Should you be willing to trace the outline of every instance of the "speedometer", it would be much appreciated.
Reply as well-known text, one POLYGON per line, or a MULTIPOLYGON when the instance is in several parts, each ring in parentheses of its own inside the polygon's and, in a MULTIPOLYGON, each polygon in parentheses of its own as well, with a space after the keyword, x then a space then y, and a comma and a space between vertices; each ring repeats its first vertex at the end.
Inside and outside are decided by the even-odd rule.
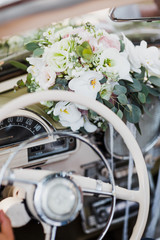
POLYGON ((25 140, 28 139, 33 136, 41 133, 46 132, 46 131, 43 125, 41 124, 36 120, 32 118, 24 116, 13 116, 5 119, 1 122, 0 123, 0 147, 3 147, 8 146, 14 144, 16 144, 25 140))

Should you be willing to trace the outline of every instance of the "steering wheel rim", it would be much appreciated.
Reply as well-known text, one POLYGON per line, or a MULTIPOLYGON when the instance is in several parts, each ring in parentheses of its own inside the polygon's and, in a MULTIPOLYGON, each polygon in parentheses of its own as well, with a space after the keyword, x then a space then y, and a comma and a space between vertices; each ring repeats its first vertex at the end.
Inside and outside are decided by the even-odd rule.
MULTIPOLYGON (((113 112, 108 108, 99 102, 90 98, 80 95, 76 94, 72 92, 56 90, 46 90, 48 91, 38 92, 27 94, 17 98, 3 106, 0 110, 1 114, 0 117, 0 121, 7 117, 10 113, 10 109, 12 109, 12 112, 20 108, 24 108, 25 106, 34 104, 40 101, 65 101, 74 102, 85 106, 90 109, 91 109, 100 115, 105 119, 112 124, 116 131, 121 135, 133 158, 136 167, 139 185, 139 190, 136 191, 136 195, 132 190, 132 196, 128 197, 128 199, 132 199, 136 200, 139 204, 139 209, 137 218, 130 240, 140 240, 146 225, 149 209, 150 196, 149 189, 149 183, 147 171, 144 159, 141 151, 135 139, 130 131, 122 120, 113 112)), ((122 192, 121 200, 122 199, 124 192, 122 192)), ((117 194, 121 195, 121 193, 114 193, 117 194)))

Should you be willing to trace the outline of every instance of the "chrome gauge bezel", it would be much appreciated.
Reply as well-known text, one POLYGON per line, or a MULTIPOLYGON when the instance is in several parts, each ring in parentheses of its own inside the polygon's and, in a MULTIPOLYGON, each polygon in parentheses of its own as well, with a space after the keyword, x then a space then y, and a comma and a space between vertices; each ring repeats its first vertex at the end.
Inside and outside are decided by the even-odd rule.
MULTIPOLYGON (((49 125, 39 116, 38 115, 38 114, 32 112, 32 111, 24 109, 21 109, 15 112, 15 113, 8 116, 7 116, 6 120, 7 118, 18 117, 25 117, 29 119, 31 119, 35 121, 44 128, 45 131, 43 131, 47 133, 51 132, 51 127, 49 127, 49 125)), ((17 146, 21 141, 18 141, 9 145, 5 145, 0 147, 0 150, 9 149, 10 149, 17 146)), ((39 133, 35 134, 37 133, 33 134, 33 136, 38 134, 39 133)))
POLYGON ((34 205, 34 207, 39 218, 44 222, 52 226, 57 226, 57 227, 66 225, 67 224, 73 221, 78 215, 83 205, 83 199, 81 191, 79 187, 66 175, 59 173, 56 173, 48 175, 39 182, 36 188, 33 199, 34 205), (64 219, 54 219, 54 215, 53 217, 49 217, 48 211, 50 210, 45 208, 47 207, 45 206, 44 208, 44 204, 42 200, 44 197, 44 189, 49 188, 48 191, 51 189, 52 183, 53 182, 54 184, 54 180, 59 180, 57 179, 65 181, 64 182, 64 185, 72 190, 72 192, 74 192, 76 198, 73 209, 71 211, 69 214, 64 215, 64 219))

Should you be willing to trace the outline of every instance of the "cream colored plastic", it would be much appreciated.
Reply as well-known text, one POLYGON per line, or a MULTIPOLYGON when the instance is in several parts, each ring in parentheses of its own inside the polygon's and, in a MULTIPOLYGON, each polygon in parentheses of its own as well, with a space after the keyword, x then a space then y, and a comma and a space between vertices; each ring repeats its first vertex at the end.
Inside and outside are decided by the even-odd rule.
POLYGON ((84 96, 78 95, 72 92, 55 90, 53 91, 46 91, 34 93, 27 94, 15 99, 2 107, 0 110, 0 121, 5 118, 9 115, 11 111, 15 111, 19 108, 22 108, 28 105, 34 104, 40 101, 50 101, 48 100, 63 101, 61 100, 73 102, 83 105, 96 112, 103 117, 112 124, 116 131, 119 132, 131 153, 134 160, 137 172, 139 183, 139 191, 138 189, 135 195, 135 191, 130 191, 118 187, 116 188, 117 192, 116 195, 120 198, 129 199, 133 199, 139 203, 139 210, 136 223, 134 227, 133 232, 129 240, 140 240, 144 231, 146 223, 148 216, 150 197, 148 176, 146 167, 142 153, 135 139, 123 121, 120 120, 118 116, 105 106, 97 101, 90 98, 84 96))

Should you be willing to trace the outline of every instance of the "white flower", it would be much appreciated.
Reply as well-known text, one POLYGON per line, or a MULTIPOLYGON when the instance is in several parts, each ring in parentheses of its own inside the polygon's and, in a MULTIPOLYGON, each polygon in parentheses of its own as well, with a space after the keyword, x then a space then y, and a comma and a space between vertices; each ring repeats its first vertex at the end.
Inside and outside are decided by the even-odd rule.
POLYGON ((53 114, 56 116, 59 116, 60 122, 64 127, 71 127, 72 130, 75 131, 77 130, 84 125, 84 121, 83 118, 75 105, 76 104, 66 102, 62 101, 64 102, 58 102, 55 106, 53 114))
POLYGON ((38 78, 36 77, 39 76, 40 70, 44 65, 44 63, 43 58, 33 57, 29 57, 31 58, 26 58, 26 60, 30 63, 31 67, 30 65, 27 69, 28 73, 31 73, 32 74, 32 78, 34 79, 38 78))
POLYGON ((144 66, 148 71, 149 75, 151 75, 160 76, 160 54, 158 48, 152 46, 147 48, 147 42, 145 41, 141 41, 140 46, 136 46, 135 48, 138 56, 143 67, 144 66))
POLYGON ((125 45, 125 49, 124 52, 126 55, 126 56, 128 59, 131 65, 131 70, 136 72, 139 73, 141 72, 140 67, 141 69, 141 63, 138 55, 137 54, 136 50, 135 52, 135 47, 131 41, 123 35, 123 40, 125 45))
POLYGON ((49 66, 46 66, 44 61, 43 58, 38 58, 30 57, 32 58, 27 58, 27 59, 31 65, 27 70, 28 72, 32 74, 32 78, 37 82, 42 89, 47 90, 47 89, 55 84, 56 74, 49 66))
POLYGON ((121 79, 128 80, 132 82, 132 80, 130 76, 130 65, 128 61, 117 49, 113 48, 108 48, 103 51, 100 57, 100 63, 102 70, 103 71, 107 73, 105 74, 109 73, 114 74, 116 77, 118 73, 119 79, 121 79))
POLYGON ((98 93, 101 87, 101 85, 99 81, 103 78, 103 75, 100 73, 93 71, 86 71, 88 72, 83 72, 79 77, 75 78, 72 79, 69 83, 69 87, 70 89, 75 91, 76 93, 81 94, 86 96, 90 96, 92 98, 96 99, 98 93))
POLYGON ((45 49, 44 56, 46 64, 52 68, 54 72, 63 72, 67 69, 69 62, 68 58, 70 45, 69 44, 69 40, 67 39, 63 39, 59 42, 57 42, 52 45, 52 46, 45 49))
POLYGON ((84 127, 86 131, 92 133, 90 132, 95 132, 97 128, 96 126, 89 121, 87 117, 85 117, 84 122, 84 127))
POLYGON ((56 74, 51 68, 47 66, 43 66, 41 70, 40 71, 39 76, 37 77, 39 85, 42 89, 47 90, 47 89, 55 84, 56 74))

